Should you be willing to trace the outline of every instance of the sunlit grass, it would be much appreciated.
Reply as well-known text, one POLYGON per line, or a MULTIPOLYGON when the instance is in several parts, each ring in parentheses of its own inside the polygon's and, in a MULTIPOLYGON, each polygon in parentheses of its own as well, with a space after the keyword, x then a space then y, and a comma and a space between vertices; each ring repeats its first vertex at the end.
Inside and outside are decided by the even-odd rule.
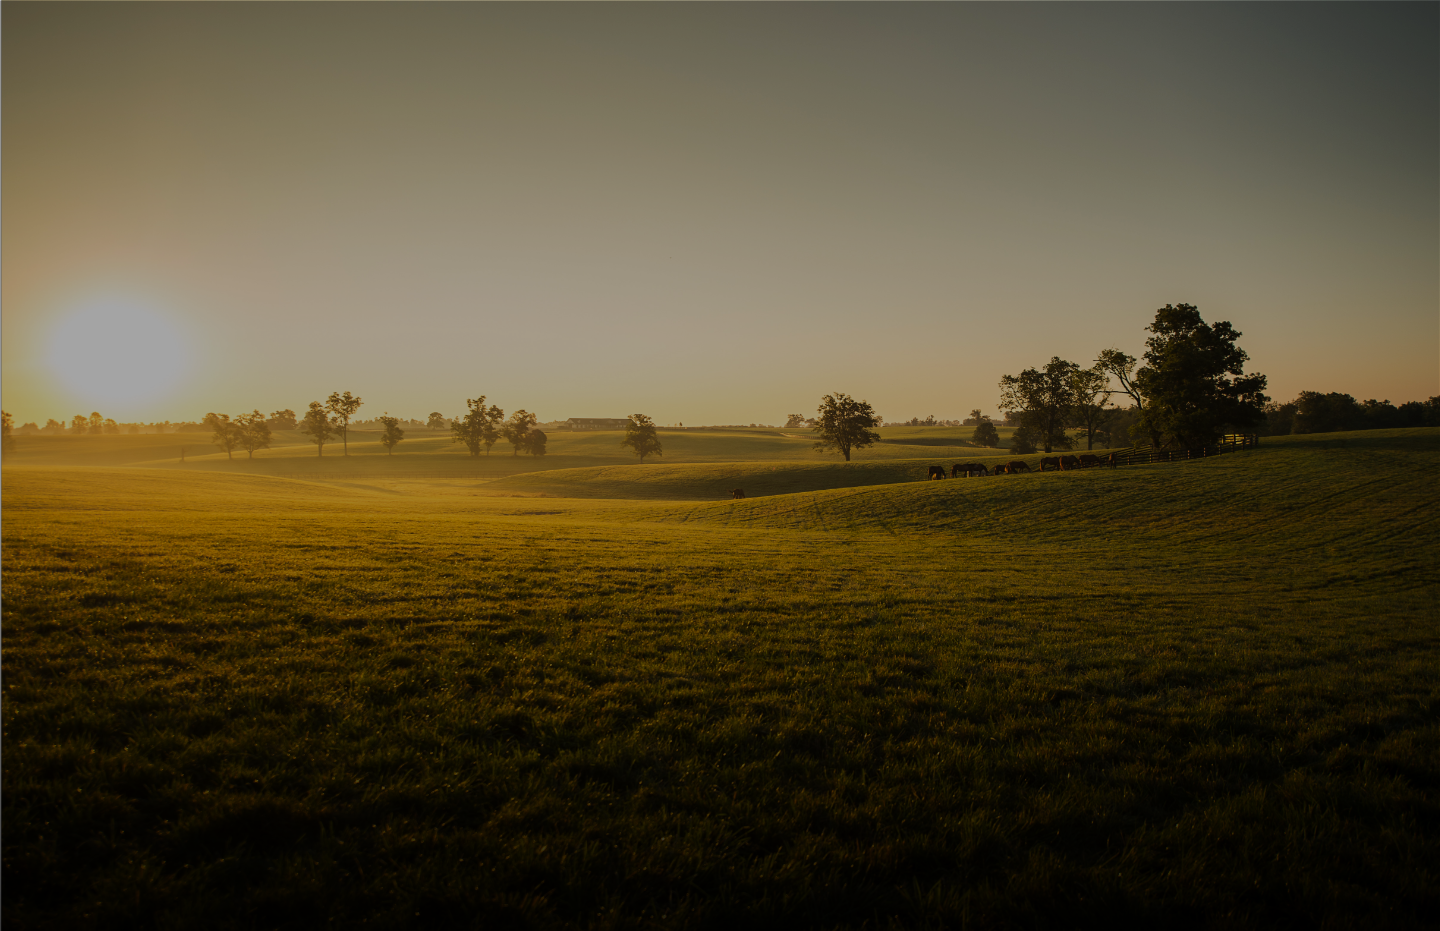
POLYGON ((1424 924, 1437 902, 1436 781, 1440 760, 1436 454, 1440 430, 1302 437, 1216 460, 1144 468, 936 482, 898 482, 915 463, 754 463, 593 469, 501 479, 483 488, 547 498, 461 496, 445 481, 388 494, 378 479, 332 481, 174 470, 9 469, 5 470, 5 912, 15 926, 451 926, 459 923, 648 926, 779 924, 825 927, 1063 925, 1133 922, 1198 925, 1424 924), (733 479, 770 497, 707 502, 709 486, 733 479))

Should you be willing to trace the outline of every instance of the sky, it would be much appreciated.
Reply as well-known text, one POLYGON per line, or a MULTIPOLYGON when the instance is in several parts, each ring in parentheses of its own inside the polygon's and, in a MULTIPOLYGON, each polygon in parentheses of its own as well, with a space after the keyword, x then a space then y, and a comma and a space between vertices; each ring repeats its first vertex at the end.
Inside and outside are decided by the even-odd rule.
POLYGON ((1440 7, 1433 3, 1139 4, 6 4, 2 7, 3 403, 19 423, 97 411, 123 421, 198 420, 207 412, 295 409, 347 389, 366 401, 358 416, 458 414, 472 396, 553 419, 650 414, 659 424, 780 423, 837 390, 868 400, 888 420, 997 410, 999 377, 1061 357, 1085 364, 1109 346, 1139 355, 1156 308, 1194 303, 1207 321, 1229 320, 1276 401, 1313 389, 1402 402, 1440 395, 1440 7))

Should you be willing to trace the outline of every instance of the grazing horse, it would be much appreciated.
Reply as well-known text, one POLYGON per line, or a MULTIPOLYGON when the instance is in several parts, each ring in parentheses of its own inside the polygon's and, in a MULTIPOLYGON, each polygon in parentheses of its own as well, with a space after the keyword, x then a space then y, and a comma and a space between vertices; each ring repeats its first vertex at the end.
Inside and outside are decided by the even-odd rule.
POLYGON ((1118 466, 1118 453, 1111 453, 1107 459, 1108 464, 1112 469, 1118 466))
POLYGON ((1084 468, 1092 466, 1097 466, 1102 464, 1101 458, 1092 454, 1084 454, 1079 457, 1080 466, 1084 468))
POLYGON ((1073 455, 1069 455, 1060 457, 1061 467, 1062 471, 1067 470, 1072 470, 1080 468, 1080 459, 1073 455))
POLYGON ((1059 471, 1063 471, 1064 467, 1061 459, 1057 457, 1043 457, 1040 463, 1040 472, 1046 471, 1047 466, 1059 471))
POLYGON ((985 476, 991 474, 983 464, 973 463, 968 464, 955 464, 952 468, 951 477, 957 477, 961 475, 968 477, 975 475, 985 476))
POLYGON ((1006 466, 1007 472, 1012 475, 1022 472, 1028 472, 1032 471, 1026 462, 1022 460, 1015 460, 1010 462, 1006 466))
POLYGON ((732 499, 743 499, 746 497, 743 489, 736 489, 732 491, 732 499))
POLYGON ((928 480, 933 480, 938 479, 942 480, 946 478, 946 471, 944 467, 933 465, 929 467, 928 480))

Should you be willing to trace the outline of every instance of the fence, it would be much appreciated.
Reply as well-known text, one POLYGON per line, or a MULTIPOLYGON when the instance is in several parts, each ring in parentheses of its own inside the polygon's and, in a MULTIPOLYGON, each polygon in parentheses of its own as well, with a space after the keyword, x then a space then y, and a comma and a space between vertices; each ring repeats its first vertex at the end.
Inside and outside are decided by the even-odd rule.
POLYGON ((1176 461, 1202 458, 1230 453, 1258 446, 1259 434, 1229 434, 1222 437, 1219 442, 1211 446, 1189 449, 1157 449, 1149 445, 1132 447, 1114 451, 1116 465, 1129 465, 1176 461))

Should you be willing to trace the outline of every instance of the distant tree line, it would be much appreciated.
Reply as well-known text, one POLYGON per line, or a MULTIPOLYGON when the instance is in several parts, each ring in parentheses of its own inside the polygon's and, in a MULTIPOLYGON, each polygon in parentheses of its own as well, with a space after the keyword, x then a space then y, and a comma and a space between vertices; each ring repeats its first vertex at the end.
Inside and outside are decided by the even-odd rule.
POLYGON ((1361 402, 1349 394, 1303 391, 1294 401, 1281 404, 1273 403, 1265 405, 1262 432, 1267 435, 1307 434, 1371 429, 1440 426, 1440 396, 1434 396, 1423 402, 1412 401, 1396 406, 1388 400, 1379 401, 1372 399, 1361 402))

